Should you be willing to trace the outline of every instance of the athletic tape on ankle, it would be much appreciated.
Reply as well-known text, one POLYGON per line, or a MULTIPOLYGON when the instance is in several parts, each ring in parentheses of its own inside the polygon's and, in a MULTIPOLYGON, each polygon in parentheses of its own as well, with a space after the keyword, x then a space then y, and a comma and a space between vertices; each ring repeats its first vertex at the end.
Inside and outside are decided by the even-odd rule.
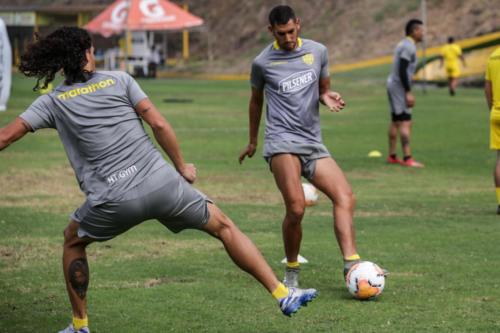
POLYGON ((276 299, 278 300, 288 296, 289 290, 288 292, 288 288, 282 283, 279 283, 279 284, 276 289, 272 292, 272 296, 276 299))
POLYGON ((348 257, 347 257, 343 260, 349 261, 360 260, 360 256, 357 254, 353 254, 355 255, 352 255, 348 257))
POLYGON ((83 327, 88 327, 88 317, 86 317, 82 319, 74 317, 73 318, 73 326, 75 330, 78 330, 82 328, 83 327))

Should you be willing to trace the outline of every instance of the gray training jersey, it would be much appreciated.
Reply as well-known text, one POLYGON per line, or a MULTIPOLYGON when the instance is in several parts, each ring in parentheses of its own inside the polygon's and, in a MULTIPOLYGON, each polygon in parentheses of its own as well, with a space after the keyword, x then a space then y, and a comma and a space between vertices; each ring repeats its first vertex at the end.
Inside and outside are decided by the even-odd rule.
POLYGON ((82 191, 86 194, 88 202, 94 206, 117 198, 129 189, 137 185, 159 168, 167 164, 143 128, 141 120, 133 108, 137 103, 147 97, 132 77, 124 72, 95 72, 87 82, 70 85, 61 84, 49 94, 40 96, 20 117, 28 123, 33 131, 44 128, 53 128, 57 130, 82 191))
POLYGON ((407 68, 407 74, 409 81, 409 85, 411 88, 411 81, 416 69, 417 63, 416 46, 414 42, 410 37, 406 37, 398 43, 395 50, 394 55, 392 70, 388 78, 388 85, 395 84, 402 86, 402 85, 399 73, 399 68, 401 59, 405 59, 409 62, 409 66, 407 68))
POLYGON ((319 79, 329 77, 328 64, 328 54, 325 46, 311 40, 299 39, 297 48, 292 51, 286 51, 279 48, 276 42, 266 47, 253 61, 251 72, 251 85, 258 89, 264 89, 267 100, 265 141, 291 141, 299 143, 322 143, 319 119, 319 79))

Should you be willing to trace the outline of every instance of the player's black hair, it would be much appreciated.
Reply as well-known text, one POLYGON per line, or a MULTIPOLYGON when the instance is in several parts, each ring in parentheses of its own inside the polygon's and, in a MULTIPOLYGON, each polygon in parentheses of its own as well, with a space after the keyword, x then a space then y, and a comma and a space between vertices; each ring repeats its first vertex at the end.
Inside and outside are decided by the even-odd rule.
POLYGON ((293 9, 290 7, 286 5, 281 5, 274 7, 269 14, 269 24, 272 26, 279 25, 283 25, 289 22, 289 20, 296 20, 296 16, 293 9))
POLYGON ((28 46, 26 51, 21 57, 21 62, 18 69, 25 75, 29 77, 36 77, 37 81, 33 91, 46 88, 49 83, 54 80, 56 74, 62 70, 65 78, 66 84, 72 84, 76 82, 84 82, 88 80, 90 73, 82 69, 87 65, 86 53, 92 46, 92 41, 90 35, 86 30, 75 27, 61 27, 45 37, 35 34, 35 41, 28 46))
POLYGON ((406 36, 407 36, 411 35, 416 27, 420 25, 423 25, 423 23, 421 20, 417 19, 412 19, 408 21, 405 28, 405 32, 406 36))
POLYGON ((454 41, 454 37, 450 36, 448 38, 448 43, 453 43, 454 41))

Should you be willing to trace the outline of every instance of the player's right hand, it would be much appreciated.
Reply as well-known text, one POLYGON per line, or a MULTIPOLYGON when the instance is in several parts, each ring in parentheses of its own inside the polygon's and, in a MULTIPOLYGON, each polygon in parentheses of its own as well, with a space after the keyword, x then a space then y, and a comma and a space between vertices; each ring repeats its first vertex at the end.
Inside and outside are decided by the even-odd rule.
POLYGON ((409 91, 410 92, 406 92, 405 99, 406 99, 406 103, 407 107, 411 108, 412 107, 415 105, 415 98, 413 94, 409 91))
POLYGON ((242 163, 246 156, 247 156, 250 158, 255 154, 256 148, 257 145, 252 143, 251 143, 247 145, 247 146, 240 154, 239 159, 239 163, 242 164, 242 163))
POLYGON ((178 170, 182 177, 186 179, 186 181, 187 181, 192 184, 195 181, 196 177, 196 166, 195 168, 194 164, 188 163, 186 164, 185 164, 183 168, 178 170))

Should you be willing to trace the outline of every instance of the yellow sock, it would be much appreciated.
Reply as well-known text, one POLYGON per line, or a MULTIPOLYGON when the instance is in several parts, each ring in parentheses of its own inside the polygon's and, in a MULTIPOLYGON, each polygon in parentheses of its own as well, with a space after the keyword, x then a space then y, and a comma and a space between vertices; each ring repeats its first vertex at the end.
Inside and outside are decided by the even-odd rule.
POLYGON ((287 296, 288 296, 288 289, 283 283, 279 283, 279 284, 276 289, 272 292, 272 296, 277 300, 279 300, 287 296))
POLYGON ((298 268, 300 265, 298 261, 294 261, 296 262, 287 262, 287 267, 292 268, 298 268))
POLYGON ((496 190, 496 194, 498 203, 500 206, 500 187, 497 187, 496 190))
POLYGON ((343 259, 346 261, 349 261, 360 260, 360 256, 356 253, 356 254, 349 256, 343 259))
POLYGON ((87 316, 84 318, 83 319, 79 318, 73 316, 73 326, 75 330, 78 330, 84 327, 88 327, 88 318, 87 316))

